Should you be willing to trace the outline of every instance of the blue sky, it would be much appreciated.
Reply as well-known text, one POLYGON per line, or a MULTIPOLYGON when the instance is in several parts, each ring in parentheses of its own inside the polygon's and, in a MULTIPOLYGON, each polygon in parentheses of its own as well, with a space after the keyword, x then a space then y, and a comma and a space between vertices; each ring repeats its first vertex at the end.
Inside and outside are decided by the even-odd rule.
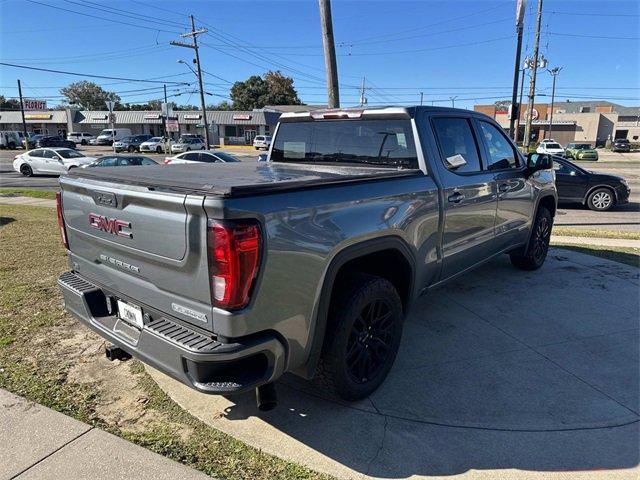
MULTIPOLYGON (((180 40, 179 33, 189 28, 189 13, 196 17, 196 26, 209 28, 209 33, 200 37, 202 62, 211 104, 226 98, 231 83, 273 68, 293 77, 300 96, 305 103, 324 103, 326 98, 319 18, 317 0, 279 1, 224 1, 92 0, 0 0, 0 49, 3 62, 52 69, 134 79, 155 79, 169 75, 166 81, 194 83, 195 77, 177 60, 191 60, 191 50, 168 45, 171 40, 180 40)), ((499 98, 510 98, 515 47, 515 1, 350 1, 332 0, 342 105, 355 105, 363 75, 366 79, 366 95, 370 104, 418 103, 422 90, 425 104, 450 105, 449 97, 456 96, 456 106, 471 108, 475 103, 492 103, 499 98)), ((545 0, 542 27, 541 52, 550 60, 549 67, 563 66, 557 82, 557 100, 605 99, 625 105, 640 105, 639 53, 640 49, 640 1, 559 1, 545 0)), ((16 79, 22 79, 25 97, 34 98, 55 97, 60 87, 83 78, 0 66, 0 95, 17 96, 16 79)), ((160 84, 91 79, 109 90, 119 92, 124 102, 141 102, 159 97, 160 84)), ((527 0, 523 54, 532 53, 536 0, 527 0)), ((170 96, 179 103, 199 103, 193 86, 168 84, 170 96)), ((539 71, 538 93, 551 95, 551 76, 539 71)), ((58 98, 48 98, 49 105, 58 104, 58 98)), ((549 95, 536 100, 550 101, 549 95)))

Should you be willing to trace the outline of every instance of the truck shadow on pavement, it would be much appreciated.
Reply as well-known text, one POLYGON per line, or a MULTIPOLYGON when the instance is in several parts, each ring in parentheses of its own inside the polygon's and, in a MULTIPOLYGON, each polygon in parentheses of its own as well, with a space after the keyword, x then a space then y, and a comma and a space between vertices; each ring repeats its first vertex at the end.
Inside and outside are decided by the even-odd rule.
POLYGON ((547 264, 538 272, 522 272, 512 268, 506 256, 421 299, 407 318, 400 352, 386 382, 368 399, 350 404, 328 396, 314 384, 289 375, 278 382, 279 407, 271 412, 258 413, 253 395, 207 398, 207 409, 190 408, 192 395, 178 400, 181 405, 206 422, 258 448, 278 456, 342 478, 374 477, 403 478, 413 475, 452 475, 474 470, 514 469, 539 472, 626 469, 639 465, 639 338, 638 269, 565 250, 551 250, 547 264))

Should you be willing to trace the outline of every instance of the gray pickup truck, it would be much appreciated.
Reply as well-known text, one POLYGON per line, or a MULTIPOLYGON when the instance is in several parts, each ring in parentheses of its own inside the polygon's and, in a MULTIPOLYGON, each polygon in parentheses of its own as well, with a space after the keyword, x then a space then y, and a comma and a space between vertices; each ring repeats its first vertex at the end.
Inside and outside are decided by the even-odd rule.
POLYGON ((258 406, 265 410, 276 405, 273 382, 286 372, 323 380, 321 384, 343 399, 356 400, 371 394, 387 376, 398 350, 405 317, 415 298, 500 254, 509 254, 514 266, 531 271, 542 266, 547 253, 557 198, 550 156, 536 153, 523 157, 492 118, 471 111, 429 107, 390 107, 287 113, 280 118, 266 162, 87 169, 76 169, 60 179, 58 217, 64 244, 68 250, 70 270, 58 278, 67 309, 112 344, 106 351, 110 358, 126 359, 134 356, 199 391, 212 394, 232 394, 257 388, 258 406))

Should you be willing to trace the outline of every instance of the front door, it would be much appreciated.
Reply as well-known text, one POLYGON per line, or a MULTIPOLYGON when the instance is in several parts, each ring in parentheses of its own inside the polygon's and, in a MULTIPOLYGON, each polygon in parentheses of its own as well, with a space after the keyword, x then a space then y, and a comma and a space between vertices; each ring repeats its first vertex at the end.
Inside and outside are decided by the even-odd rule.
POLYGON ((480 158, 479 144, 470 118, 463 116, 433 116, 431 122, 441 159, 436 163, 441 174, 444 196, 444 224, 442 246, 443 264, 441 278, 446 279, 482 261, 493 254, 494 228, 497 204, 496 183, 493 173, 483 170, 480 158))
POLYGON ((534 197, 533 186, 527 179, 524 159, 517 152, 516 148, 507 137, 502 129, 492 123, 477 119, 476 123, 484 150, 483 161, 486 170, 493 173, 496 181, 498 196, 495 230, 496 238, 496 249, 501 250, 527 241, 530 228, 530 221, 533 215, 533 201, 534 197))
POLYGON ((257 130, 247 130, 245 129, 244 133, 245 137, 245 141, 247 145, 251 145, 252 144, 254 139, 257 134, 257 130))
POLYGON ((556 184, 559 202, 582 202, 585 195, 588 181, 586 175, 569 163, 559 160, 554 160, 553 165, 556 175, 556 184))
POLYGON ((41 171, 44 173, 60 173, 60 167, 61 161, 57 154, 53 150, 47 149, 43 149, 43 157, 39 159, 42 163, 41 171))

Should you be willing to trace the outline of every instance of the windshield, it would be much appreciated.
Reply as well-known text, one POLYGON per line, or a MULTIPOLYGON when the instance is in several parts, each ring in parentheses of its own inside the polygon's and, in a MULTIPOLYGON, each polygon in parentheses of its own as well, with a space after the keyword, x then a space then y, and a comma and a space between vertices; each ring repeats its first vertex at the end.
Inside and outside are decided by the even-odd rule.
POLYGON ((99 134, 102 135, 112 135, 112 130, 110 129, 105 129, 99 134))
POLYGON ((627 139, 618 139, 616 140, 615 141, 615 142, 620 143, 629 143, 629 140, 627 139))
POLYGON ((217 157, 225 162, 238 162, 239 160, 231 155, 223 152, 216 152, 215 155, 217 157))
POLYGON ((154 137, 150 139, 149 138, 148 142, 160 142, 162 141, 162 137, 154 137))
POLYGON ((591 148, 589 144, 577 144, 573 146, 574 149, 583 150, 589 149, 591 148))
POLYGON ((126 137, 122 139, 121 142, 131 142, 135 140, 135 138, 133 137, 126 137))
POLYGON ((419 168, 410 119, 385 119, 383 120, 339 120, 280 123, 271 155, 271 160, 277 162, 286 162, 305 163, 309 162, 328 163, 344 163, 413 168, 419 168))
POLYGON ((70 149, 66 149, 64 150, 57 150, 58 155, 66 159, 77 158, 81 158, 85 156, 76 151, 70 149))
POLYGON ((557 143, 546 143, 545 146, 545 148, 550 149, 562 149, 562 147, 557 143))

